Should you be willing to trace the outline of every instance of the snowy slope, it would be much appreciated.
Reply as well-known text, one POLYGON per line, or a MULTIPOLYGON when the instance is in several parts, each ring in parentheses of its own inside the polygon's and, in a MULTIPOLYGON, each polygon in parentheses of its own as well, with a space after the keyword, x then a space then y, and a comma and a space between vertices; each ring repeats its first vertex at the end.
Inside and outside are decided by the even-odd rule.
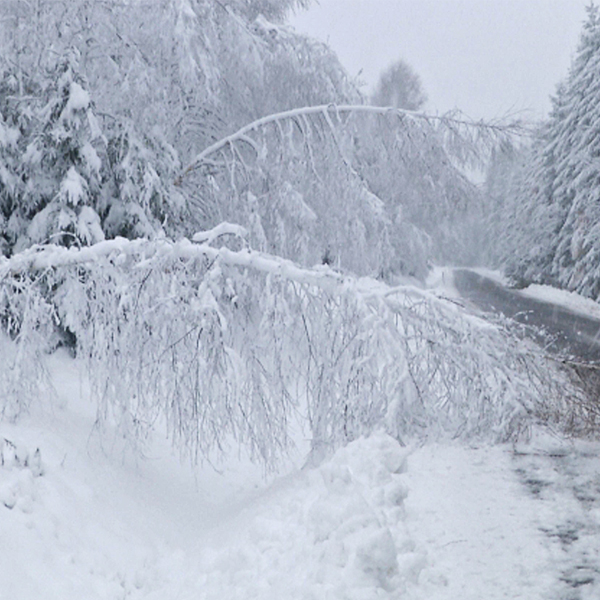
POLYGON ((561 585, 555 545, 547 534, 567 504, 548 495, 540 518, 539 501, 521 482, 523 469, 517 472, 511 448, 444 445, 404 448, 383 433, 354 442, 316 469, 301 469, 302 452, 290 460, 286 473, 270 481, 241 457, 221 466, 221 475, 208 466, 193 472, 173 455, 167 442, 158 435, 143 458, 136 459, 131 451, 108 433, 102 437, 94 429, 94 415, 78 365, 65 354, 54 357, 52 367, 57 399, 44 399, 31 415, 16 424, 0 423, 3 463, 0 467, 0 598, 14 600, 60 600, 140 598, 171 599, 343 599, 408 598, 412 600, 549 598, 561 585))

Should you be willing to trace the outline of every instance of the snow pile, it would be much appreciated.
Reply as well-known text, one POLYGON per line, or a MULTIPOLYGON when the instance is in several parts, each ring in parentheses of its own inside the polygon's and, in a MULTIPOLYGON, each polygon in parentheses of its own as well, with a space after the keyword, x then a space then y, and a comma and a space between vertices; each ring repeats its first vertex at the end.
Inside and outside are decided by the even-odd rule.
POLYGON ((89 387, 78 364, 63 353, 53 357, 50 365, 57 396, 53 405, 36 406, 16 423, 0 422, 2 446, 0 473, 0 528, 4 555, 0 565, 0 592, 13 600, 43 600, 181 599, 342 599, 393 598, 410 583, 415 583, 424 560, 406 531, 404 506, 407 450, 382 432, 357 440, 315 469, 298 470, 268 486, 249 465, 235 467, 235 458, 220 466, 223 476, 206 466, 194 473, 172 456, 167 441, 155 434, 146 448, 148 459, 135 459, 122 440, 94 430, 94 406, 89 400, 89 387))
POLYGON ((0 563, 0 597, 15 600, 68 600, 175 599, 192 570, 193 547, 210 525, 220 518, 222 510, 242 487, 247 491, 260 477, 247 466, 245 473, 229 470, 227 479, 208 469, 194 476, 188 465, 182 466, 172 454, 168 442, 155 435, 146 458, 135 458, 118 438, 106 434, 101 440, 94 426, 95 409, 89 398, 89 386, 77 362, 69 358, 66 352, 58 352, 50 361, 52 383, 45 392, 47 397, 55 387, 54 401, 37 403, 15 423, 0 420, 0 536, 2 551, 0 563))
MULTIPOLYGON (((157 557, 158 542, 141 536, 138 528, 132 527, 126 513, 129 499, 114 484, 101 488, 108 483, 106 476, 92 477, 99 472, 83 456, 73 459, 72 448, 63 442, 56 446, 50 442, 49 459, 42 461, 40 452, 20 439, 32 440, 40 434, 28 428, 12 427, 10 437, 2 437, 2 464, 0 468, 0 530, 2 534, 2 560, 0 564, 0 596, 17 600, 30 600, 35 597, 49 600, 138 598, 145 597, 150 589, 151 573, 158 570, 157 557), (66 468, 61 462, 77 464, 78 468, 66 468), (65 453, 61 456, 57 453, 58 447, 65 453)), ((123 481, 125 490, 129 486, 123 481)))
POLYGON ((199 569, 203 572, 197 584, 206 598, 249 599, 319 599, 370 600, 376 598, 397 598, 408 582, 416 582, 425 557, 417 552, 405 526, 404 500, 408 492, 405 482, 405 461, 408 451, 387 435, 377 433, 356 441, 341 450, 319 468, 302 472, 286 480, 262 497, 230 524, 228 534, 221 530, 214 534, 210 549, 205 549, 199 569))
POLYGON ((573 312, 581 314, 588 317, 600 320, 600 305, 596 302, 577 293, 559 289, 545 285, 532 284, 519 292, 523 295, 561 306, 573 312))

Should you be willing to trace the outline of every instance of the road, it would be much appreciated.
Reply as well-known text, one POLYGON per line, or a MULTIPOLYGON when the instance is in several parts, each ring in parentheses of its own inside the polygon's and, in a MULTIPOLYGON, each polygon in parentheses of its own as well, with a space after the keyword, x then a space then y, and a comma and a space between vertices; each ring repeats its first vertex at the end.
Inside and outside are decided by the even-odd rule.
MULTIPOLYGON (((513 454, 513 468, 524 486, 539 504, 539 529, 546 537, 552 561, 558 572, 555 595, 551 596, 552 600, 584 600, 600 597, 600 547, 597 542, 600 531, 600 448, 598 444, 564 442, 559 450, 536 451, 533 447, 513 454)), ((469 270, 454 270, 454 283, 461 296, 486 312, 499 313, 527 326, 527 333, 546 345, 549 352, 572 356, 576 362, 600 362, 600 321, 574 313, 565 308, 529 297, 469 270), (545 331, 552 341, 548 343, 544 335, 538 331, 545 331)), ((575 367, 583 388, 593 398, 598 398, 600 387, 600 372, 596 367, 575 367)))
POLYGON ((461 296, 486 312, 499 313, 529 327, 529 334, 540 342, 552 353, 569 356, 576 360, 584 362, 600 362, 600 321, 572 312, 565 308, 526 296, 517 290, 509 289, 494 281, 467 269, 456 269, 454 273, 454 283, 461 296))

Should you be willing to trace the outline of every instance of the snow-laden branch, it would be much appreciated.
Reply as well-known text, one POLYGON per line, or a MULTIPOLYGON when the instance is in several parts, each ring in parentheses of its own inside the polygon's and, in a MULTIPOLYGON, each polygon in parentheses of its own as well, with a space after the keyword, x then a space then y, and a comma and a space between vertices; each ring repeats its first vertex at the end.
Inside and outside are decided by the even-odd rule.
POLYGON ((321 265, 310 268, 303 267, 290 260, 247 248, 235 251, 224 246, 218 248, 208 245, 221 236, 228 234, 244 237, 245 229, 235 224, 223 223, 211 230, 197 233, 193 237, 196 243, 183 239, 175 242, 167 239, 152 240, 142 239, 129 240, 121 237, 100 242, 92 246, 67 248, 55 245, 35 246, 10 258, 0 257, 0 285, 11 284, 15 276, 30 275, 52 269, 98 263, 102 259, 108 259, 117 264, 127 258, 138 258, 137 268, 145 268, 154 260, 161 258, 184 260, 205 259, 210 263, 218 262, 226 266, 252 269, 263 274, 276 276, 294 283, 319 289, 329 293, 345 293, 351 287, 365 298, 378 296, 385 302, 393 302, 393 295, 402 294, 441 303, 445 303, 426 291, 412 285, 401 285, 393 287, 369 278, 358 278, 340 273, 326 265, 321 265))
MULTIPOLYGON (((58 327, 77 340, 77 354, 88 361, 100 422, 115 419, 128 438, 143 440, 158 419, 164 419, 174 443, 197 459, 218 453, 229 438, 248 445, 256 458, 270 465, 289 441, 288 418, 302 404, 312 433, 314 449, 334 448, 380 427, 397 437, 418 435, 474 437, 497 440, 515 439, 536 419, 575 421, 578 415, 568 405, 573 390, 563 376, 549 368, 547 361, 497 325, 487 323, 427 291, 407 285, 393 288, 369 278, 359 279, 324 266, 306 268, 279 257, 246 249, 236 250, 208 245, 220 233, 244 233, 235 226, 227 223, 197 237, 206 242, 114 239, 85 248, 37 247, 0 262, 0 311, 16 344, 16 358, 0 365, 0 385, 17 408, 23 404, 23 384, 31 385, 27 397, 36 398, 32 377, 19 375, 34 372, 58 327)), ((8 402, 0 397, 0 413, 8 402)))
MULTIPOLYGON (((445 125, 451 128, 468 128, 490 132, 494 134, 511 135, 523 134, 525 130, 519 122, 505 123, 477 121, 470 120, 457 113, 451 113, 443 115, 431 115, 424 113, 391 107, 380 107, 365 105, 341 105, 329 104, 294 109, 262 117, 243 127, 236 132, 216 142, 198 154, 183 171, 175 183, 179 185, 188 174, 204 165, 210 156, 239 141, 250 142, 249 133, 259 130, 270 124, 307 117, 313 115, 322 115, 329 123, 331 114, 336 115, 352 113, 363 113, 377 115, 394 115, 428 123, 445 125)), ((258 148, 253 144, 254 150, 258 148)))
MULTIPOLYGON (((227 265, 246 268, 251 268, 266 274, 276 275, 297 283, 329 290, 344 285, 344 276, 327 267, 303 268, 289 260, 248 249, 233 251, 226 247, 215 248, 206 243, 193 243, 186 239, 175 242, 166 239, 151 241, 144 239, 130 240, 123 238, 118 238, 100 242, 92 246, 80 248, 68 248, 51 245, 34 247, 10 258, 0 258, 0 285, 16 275, 27 274, 57 268, 95 263, 104 258, 110 258, 116 261, 135 256, 144 258, 137 266, 143 266, 150 260, 161 257, 168 257, 187 260, 205 258, 212 262, 217 260, 227 265)), ((194 237, 211 241, 217 237, 205 232, 194 237)))

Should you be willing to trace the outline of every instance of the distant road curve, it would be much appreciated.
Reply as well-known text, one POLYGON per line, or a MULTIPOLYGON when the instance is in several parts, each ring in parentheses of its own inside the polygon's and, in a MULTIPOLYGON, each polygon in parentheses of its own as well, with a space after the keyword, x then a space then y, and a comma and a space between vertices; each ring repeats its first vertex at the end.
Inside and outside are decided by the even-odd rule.
MULTIPOLYGON (((517 290, 507 288, 492 280, 468 269, 455 269, 453 273, 455 287, 463 298, 471 302, 485 312, 499 313, 520 323, 546 332, 553 341, 547 347, 548 351, 555 354, 568 355, 574 359, 584 362, 600 362, 600 321, 571 311, 566 308, 526 296, 517 290)), ((542 339, 540 334, 538 341, 542 339)))

